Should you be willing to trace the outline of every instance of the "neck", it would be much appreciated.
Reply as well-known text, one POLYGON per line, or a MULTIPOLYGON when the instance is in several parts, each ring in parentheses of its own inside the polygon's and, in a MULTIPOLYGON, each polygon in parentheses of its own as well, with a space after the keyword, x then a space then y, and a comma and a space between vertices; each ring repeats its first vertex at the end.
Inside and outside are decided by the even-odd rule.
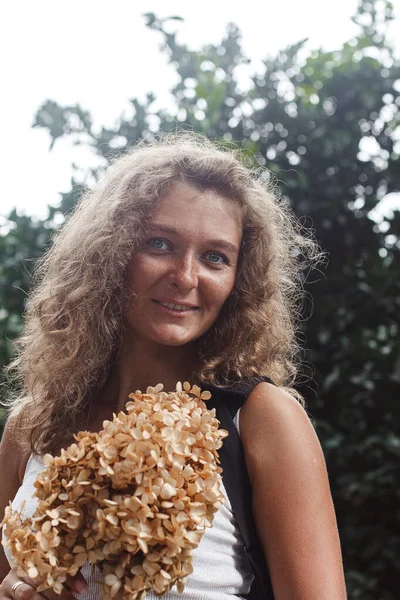
POLYGON ((194 346, 186 345, 177 347, 163 346, 142 340, 130 340, 122 342, 117 362, 111 370, 109 379, 101 394, 101 402, 114 407, 123 408, 127 402, 129 394, 137 390, 145 391, 148 386, 154 386, 162 382, 165 391, 171 391, 175 390, 177 382, 187 380, 192 384, 197 383, 195 374, 198 368, 198 362, 194 346))

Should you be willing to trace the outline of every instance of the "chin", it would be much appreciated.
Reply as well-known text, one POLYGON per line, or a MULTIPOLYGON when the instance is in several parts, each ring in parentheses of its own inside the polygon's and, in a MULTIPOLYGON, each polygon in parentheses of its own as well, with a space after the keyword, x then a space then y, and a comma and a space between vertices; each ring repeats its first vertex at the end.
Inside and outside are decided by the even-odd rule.
POLYGON ((187 345, 193 343, 196 338, 182 339, 174 337, 163 337, 158 339, 154 339, 154 341, 161 345, 166 346, 175 347, 179 347, 187 345))
POLYGON ((196 333, 191 335, 186 333, 182 334, 184 335, 174 332, 162 332, 164 333, 159 332, 158 334, 156 333, 151 336, 152 341, 161 345, 166 346, 175 347, 179 347, 192 344, 196 340, 201 337, 202 333, 196 333))
POLYGON ((140 339, 145 342, 167 347, 181 347, 186 345, 190 345, 200 338, 208 331, 207 327, 188 329, 190 328, 174 327, 166 327, 165 325, 161 327, 152 327, 150 323, 146 329, 141 323, 141 327, 132 327, 131 331, 135 338, 140 339))

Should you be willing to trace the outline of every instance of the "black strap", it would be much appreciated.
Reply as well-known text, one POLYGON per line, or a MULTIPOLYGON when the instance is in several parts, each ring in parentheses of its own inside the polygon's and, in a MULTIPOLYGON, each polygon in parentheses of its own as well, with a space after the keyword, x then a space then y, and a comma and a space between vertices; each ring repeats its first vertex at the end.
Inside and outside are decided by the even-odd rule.
POLYGON ((261 544, 255 527, 252 510, 252 489, 247 470, 242 444, 230 411, 227 406, 228 402, 231 408, 235 404, 243 404, 247 396, 238 397, 238 393, 230 392, 226 403, 223 398, 227 392, 222 394, 214 387, 212 398, 206 403, 210 408, 215 407, 222 428, 227 430, 229 434, 219 452, 223 470, 223 481, 244 542, 244 550, 253 571, 255 578, 248 596, 248 600, 273 600, 273 592, 261 544))

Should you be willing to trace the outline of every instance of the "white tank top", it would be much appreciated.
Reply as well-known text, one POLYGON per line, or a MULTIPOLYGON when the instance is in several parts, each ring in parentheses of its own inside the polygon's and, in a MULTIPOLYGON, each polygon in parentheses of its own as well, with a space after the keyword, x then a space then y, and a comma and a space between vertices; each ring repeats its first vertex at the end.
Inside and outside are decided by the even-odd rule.
MULTIPOLYGON (((243 550, 243 541, 225 489, 222 484, 222 490, 227 500, 215 514, 212 528, 207 528, 197 549, 193 550, 193 573, 188 576, 183 594, 179 593, 175 587, 163 596, 163 600, 227 600, 240 599, 249 592, 253 578, 251 569, 243 550)), ((12 503, 13 509, 19 509, 25 499, 25 505, 22 513, 24 517, 32 516, 36 509, 39 499, 31 497, 35 490, 34 483, 39 472, 43 470, 44 466, 40 458, 31 456, 28 461, 23 481, 12 503)), ((92 567, 87 562, 82 569, 82 573, 88 584, 88 590, 83 594, 75 594, 79 600, 97 600, 101 597, 98 586, 94 581, 101 581, 101 573, 96 569, 92 574, 92 567)), ((152 593, 148 593, 145 600, 157 600, 159 597, 152 593)), ((234 420, 238 429, 239 411, 234 420)), ((5 549, 6 555, 10 562, 9 550, 5 549)), ((5 532, 3 527, 3 537, 5 532)))

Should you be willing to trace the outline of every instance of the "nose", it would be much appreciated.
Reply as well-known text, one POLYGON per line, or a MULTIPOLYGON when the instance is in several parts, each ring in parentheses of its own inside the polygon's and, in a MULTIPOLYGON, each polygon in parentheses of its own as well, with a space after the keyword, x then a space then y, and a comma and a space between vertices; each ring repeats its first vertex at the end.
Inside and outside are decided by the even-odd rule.
POLYGON ((198 266, 196 257, 188 253, 180 257, 177 257, 172 266, 169 276, 169 281, 171 285, 182 291, 188 291, 198 286, 198 266))

